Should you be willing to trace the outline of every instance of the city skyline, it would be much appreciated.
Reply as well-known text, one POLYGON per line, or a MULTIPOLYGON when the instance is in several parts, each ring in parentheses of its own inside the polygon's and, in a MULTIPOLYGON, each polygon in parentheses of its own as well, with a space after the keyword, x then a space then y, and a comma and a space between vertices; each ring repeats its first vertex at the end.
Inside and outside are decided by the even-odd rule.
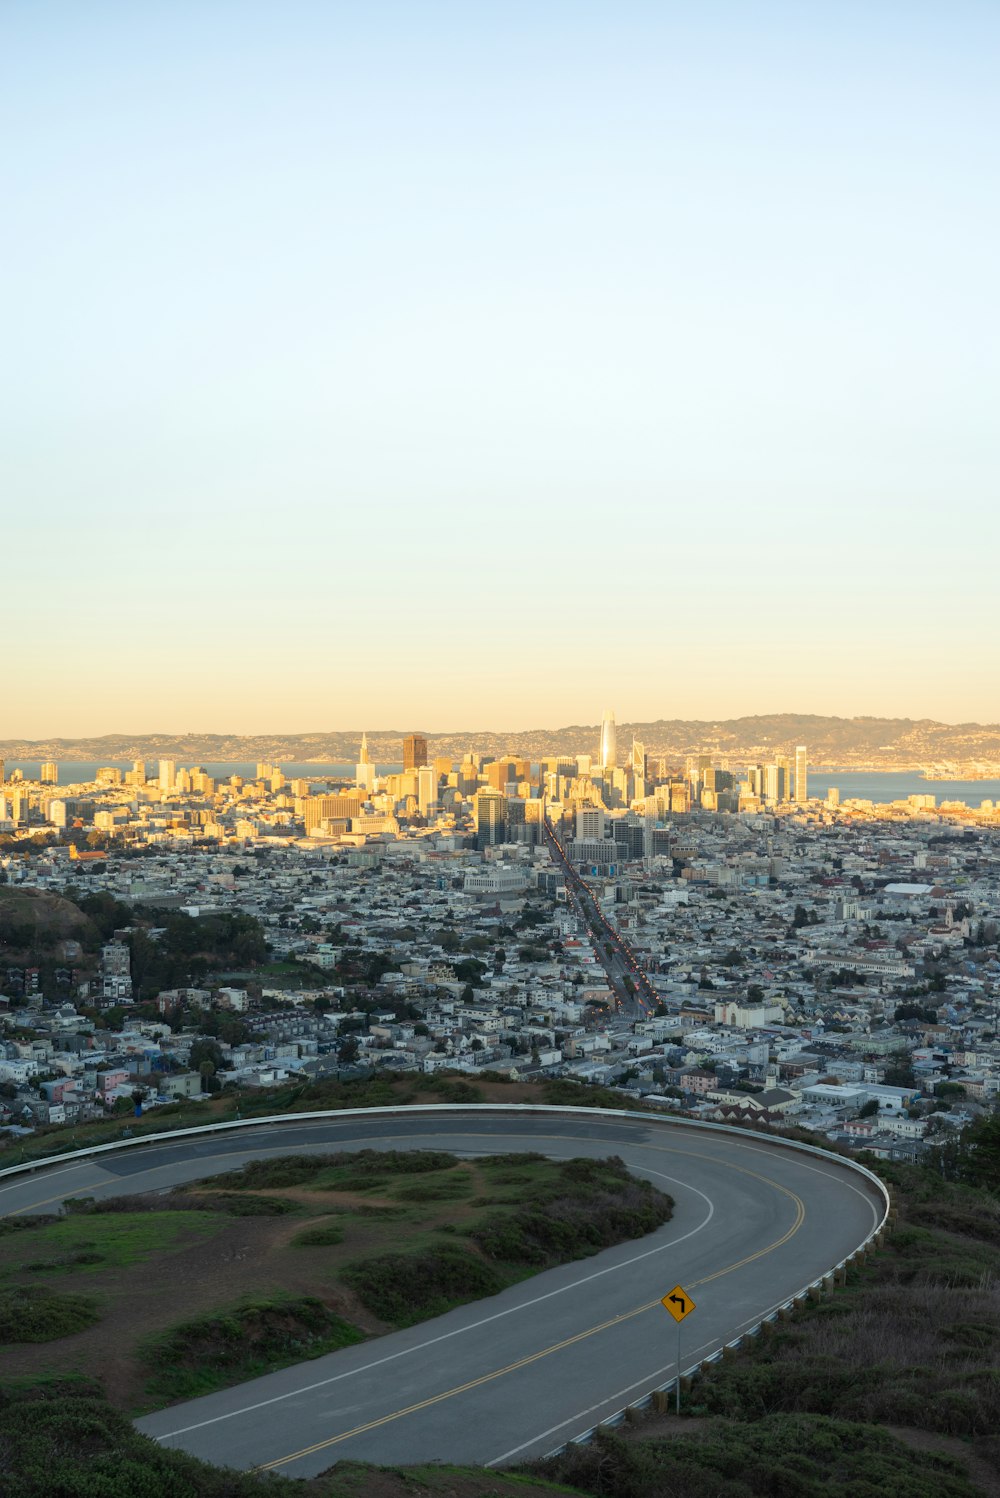
POLYGON ((941 10, 889 1, 806 11, 771 0, 751 11, 728 0, 708 11, 629 0, 612 11, 574 6, 326 5, 91 6, 9 6, 0 26, 0 79, 8 135, 20 142, 9 176, 8 307, 2 370, 7 615, 19 638, 4 660, 4 717, 24 736, 95 734, 126 724, 165 732, 387 721, 519 727, 580 720, 606 694, 626 719, 726 717, 771 709, 997 721, 1000 707, 990 648, 996 631, 998 307, 993 291, 1000 213, 987 185, 998 173, 1000 12, 971 0, 941 10))

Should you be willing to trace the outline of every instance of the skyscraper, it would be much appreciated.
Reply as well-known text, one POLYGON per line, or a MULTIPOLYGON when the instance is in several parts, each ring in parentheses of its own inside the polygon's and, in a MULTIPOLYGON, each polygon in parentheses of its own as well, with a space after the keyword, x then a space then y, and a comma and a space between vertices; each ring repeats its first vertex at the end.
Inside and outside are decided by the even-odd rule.
POLYGON ((617 767, 616 731, 614 712, 608 707, 603 714, 600 742, 599 762, 606 769, 613 769, 617 767))
POLYGON ((403 745, 403 759, 404 771, 416 769, 427 765, 428 754, 426 736, 414 733, 405 737, 403 745))
POLYGON ((474 796, 474 813, 476 833, 476 845, 479 850, 505 842, 507 837, 507 798, 492 788, 484 788, 474 796))
POLYGON ((438 801, 438 775, 432 766, 423 766, 418 769, 418 808, 421 815, 425 817, 430 817, 436 812, 438 801))
POLYGON ((367 745, 366 734, 363 733, 356 770, 355 783, 359 786, 370 792, 374 786, 375 772, 375 767, 371 762, 367 745))
POLYGON ((40 776, 41 783, 54 784, 58 783, 58 765, 54 762, 46 762, 41 765, 40 776))
POLYGON ((798 745, 795 751, 794 778, 794 799, 796 803, 804 803, 808 800, 807 783, 807 747, 803 745, 798 745))
POLYGON ((159 787, 161 791, 169 791, 175 785, 176 769, 175 761, 167 759, 160 759, 158 765, 158 775, 159 787))

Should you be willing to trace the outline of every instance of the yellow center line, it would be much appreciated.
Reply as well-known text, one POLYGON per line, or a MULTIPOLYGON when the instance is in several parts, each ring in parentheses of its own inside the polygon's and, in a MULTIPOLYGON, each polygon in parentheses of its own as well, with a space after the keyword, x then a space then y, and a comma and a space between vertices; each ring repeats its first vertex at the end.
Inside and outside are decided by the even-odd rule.
MULTIPOLYGON (((662 1310, 660 1299, 655 1299, 540 1350, 502 1368, 491 1371, 465 1383, 279 1458, 261 1464, 256 1470, 274 1470, 457 1396, 463 1394, 516 1371, 653 1309, 662 1310)), ((725 1162, 727 1167, 753 1177, 789 1197, 795 1205, 795 1216, 791 1227, 771 1244, 712 1274, 690 1282, 690 1288, 694 1289, 735 1271, 777 1250, 789 1241, 800 1229, 806 1214, 804 1203, 796 1193, 767 1177, 743 1167, 725 1162)), ((696 1151, 664 1150, 657 1152, 700 1154, 696 1151)))
MULTIPOLYGON (((275 1469, 482 1386, 653 1309, 661 1309, 658 1299, 634 1308, 508 1365, 438 1394, 280 1458, 261 1464, 257 1470, 275 1469)), ((788 1197, 795 1205, 795 1216, 792 1226, 773 1243, 712 1274, 691 1282, 689 1287, 697 1288, 735 1271, 779 1249, 798 1232, 805 1218, 805 1205, 797 1194, 770 1178, 748 1168, 718 1159, 702 1151, 646 1144, 638 1146, 655 1153, 685 1155, 697 1158, 709 1158, 722 1167, 752 1177, 788 1197)), ((61 1194, 7 1214, 13 1216, 66 1199, 61 1194)), ((571 1136, 535 1134, 533 1138, 574 1142, 571 1136)), ((111 1182, 99 1182, 75 1189, 79 1191, 95 1190, 111 1182)), ((227 1150, 220 1155, 203 1157, 206 1161, 232 1156, 227 1150)), ((495 1135, 468 1134, 463 1137, 494 1139, 495 1135)), ((288 1146, 266 1147, 253 1153, 265 1153, 288 1146)), ((135 1175, 152 1173, 162 1167, 154 1166, 135 1175)), ((396 1137, 392 1134, 374 1137, 396 1137)))
POLYGON ((460 1385, 305 1448, 291 1455, 262 1464, 255 1470, 269 1470, 291 1462, 429 1407, 460 1394, 470 1391, 531 1364, 553 1353, 571 1346, 595 1334, 620 1324, 658 1305, 657 1300, 618 1315, 593 1328, 583 1331, 499 1369, 494 1370, 460 1385))
MULTIPOLYGON (((66 1200, 66 1193, 64 1192, 59 1195, 40 1201, 10 1212, 4 1215, 13 1217, 34 1211, 41 1207, 66 1200)), ((80 1192, 96 1190, 109 1183, 101 1181, 76 1188, 80 1192)))

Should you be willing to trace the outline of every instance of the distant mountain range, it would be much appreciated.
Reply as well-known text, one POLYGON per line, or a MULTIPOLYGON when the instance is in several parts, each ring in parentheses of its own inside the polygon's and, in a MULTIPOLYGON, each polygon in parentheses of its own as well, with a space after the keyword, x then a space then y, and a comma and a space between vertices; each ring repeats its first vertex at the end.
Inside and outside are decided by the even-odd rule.
MULTIPOLYGON (((906 768, 950 764, 990 766, 1000 763, 1000 724, 947 724, 928 719, 846 718, 793 714, 773 714, 725 720, 666 720, 618 724, 619 759, 623 761, 632 737, 642 740, 648 752, 678 761, 693 753, 736 759, 766 759, 805 743, 811 764, 835 767, 906 768)), ((352 730, 295 734, 110 734, 99 737, 34 741, 9 739, 0 743, 0 756, 8 760, 119 761, 171 758, 181 763, 245 761, 353 763, 358 756, 361 728, 352 730)), ((470 750, 487 756, 507 752, 524 758, 598 752, 599 723, 515 732, 473 731, 442 734, 420 728, 367 731, 369 752, 376 763, 400 762, 404 732, 426 732, 430 753, 457 759, 470 750)))

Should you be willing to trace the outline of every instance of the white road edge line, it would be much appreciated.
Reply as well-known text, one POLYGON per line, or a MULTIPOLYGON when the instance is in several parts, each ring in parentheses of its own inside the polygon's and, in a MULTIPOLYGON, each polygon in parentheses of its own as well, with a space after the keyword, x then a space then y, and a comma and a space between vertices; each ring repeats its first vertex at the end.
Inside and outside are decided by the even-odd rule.
POLYGON ((343 1372, 259 1402, 159 1435, 149 1432, 157 1441, 164 1442, 191 1432, 313 1391, 344 1379, 368 1372, 398 1359, 427 1349, 447 1340, 479 1329, 493 1322, 523 1311, 610 1274, 617 1273, 637 1263, 673 1248, 703 1231, 715 1216, 714 1204, 705 1192, 671 1176, 651 1170, 647 1172, 699 1195, 708 1205, 708 1212, 702 1221, 687 1233, 621 1262, 583 1277, 571 1283, 524 1302, 366 1364, 358 1368, 343 1372))
MULTIPOLYGON (((643 1386, 648 1387, 651 1380, 658 1379, 676 1367, 676 1360, 631 1384, 624 1389, 593 1405, 543 1432, 536 1435, 527 1441, 484 1464, 488 1468, 497 1466, 538 1443, 545 1440, 568 1425, 584 1420, 588 1416, 610 1404, 614 1405, 617 1413, 617 1402, 635 1389, 643 1386)), ((721 1339, 715 1338, 690 1352, 687 1356, 693 1357, 718 1343, 721 1339)))

